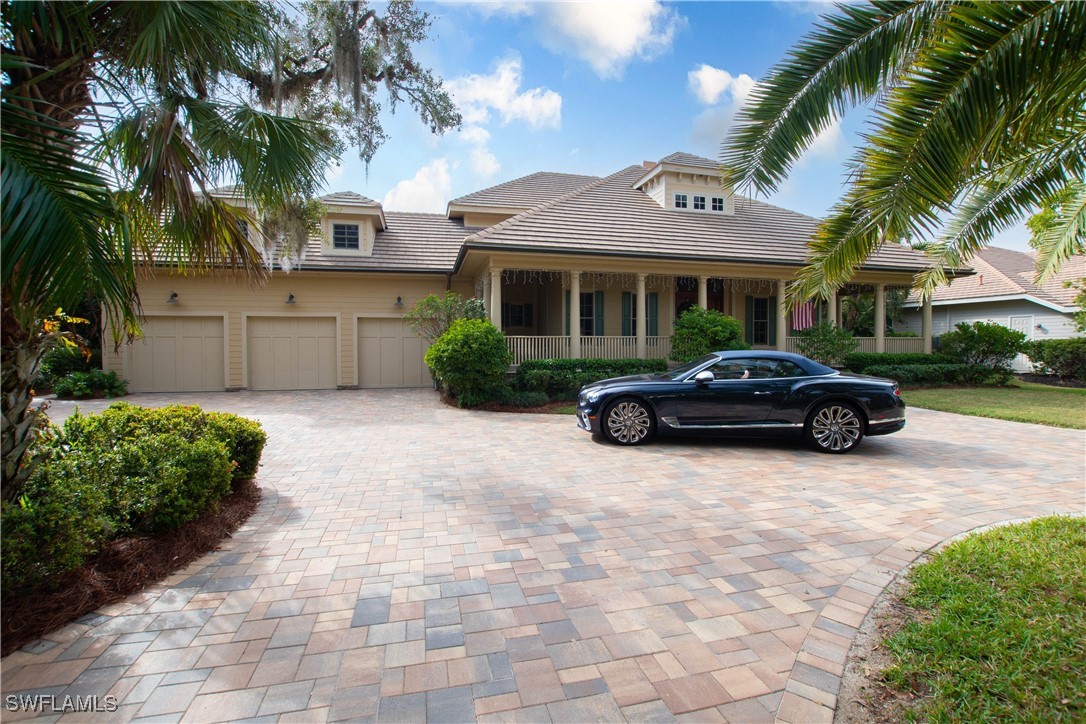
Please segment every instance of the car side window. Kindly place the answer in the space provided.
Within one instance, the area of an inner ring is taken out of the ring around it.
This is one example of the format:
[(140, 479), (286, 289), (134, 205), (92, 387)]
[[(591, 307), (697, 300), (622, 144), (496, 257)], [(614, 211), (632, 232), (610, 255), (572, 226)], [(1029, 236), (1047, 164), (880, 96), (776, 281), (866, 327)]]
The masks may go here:
[(780, 360), (777, 365), (775, 370), (772, 375), (775, 378), (781, 378), (804, 377), (808, 375), (802, 368), (790, 361), (784, 360)]
[(755, 362), (753, 358), (734, 359), (720, 360), (709, 368), (717, 381), (747, 379), (751, 377), (751, 369)]

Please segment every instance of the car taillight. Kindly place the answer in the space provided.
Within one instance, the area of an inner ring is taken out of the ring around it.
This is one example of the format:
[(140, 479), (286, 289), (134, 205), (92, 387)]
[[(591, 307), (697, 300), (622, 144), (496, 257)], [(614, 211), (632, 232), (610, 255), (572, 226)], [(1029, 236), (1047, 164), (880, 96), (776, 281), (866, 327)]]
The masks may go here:
[(899, 388), (895, 386), (893, 389), (893, 394), (896, 396), (900, 397), (901, 393)]

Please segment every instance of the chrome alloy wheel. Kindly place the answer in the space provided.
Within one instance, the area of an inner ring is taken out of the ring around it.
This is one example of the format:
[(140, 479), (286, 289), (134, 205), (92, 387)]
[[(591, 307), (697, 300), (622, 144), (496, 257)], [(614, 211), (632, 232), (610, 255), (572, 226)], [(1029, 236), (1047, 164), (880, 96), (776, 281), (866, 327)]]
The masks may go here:
[(609, 437), (616, 442), (625, 445), (635, 445), (646, 439), (652, 431), (652, 421), (648, 410), (638, 402), (630, 400), (623, 400), (612, 406), (607, 413), (606, 422)]
[(845, 452), (857, 444), (862, 435), (862, 422), (854, 411), (849, 407), (838, 405), (827, 405), (816, 412), (811, 424), (811, 434), (817, 445), (826, 450), (834, 452)]

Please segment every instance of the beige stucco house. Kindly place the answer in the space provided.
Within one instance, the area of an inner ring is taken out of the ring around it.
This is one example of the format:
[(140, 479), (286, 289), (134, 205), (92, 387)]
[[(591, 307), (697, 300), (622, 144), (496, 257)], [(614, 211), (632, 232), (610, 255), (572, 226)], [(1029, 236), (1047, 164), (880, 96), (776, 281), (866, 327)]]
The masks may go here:
[[(605, 177), (540, 172), (451, 200), (445, 215), (391, 212), (355, 193), (337, 193), (321, 198), (327, 209), (322, 236), (312, 238), (303, 255), (258, 288), (227, 275), (181, 276), (162, 270), (139, 286), (145, 320), (142, 340), (105, 355), (104, 366), (129, 380), (132, 391), (260, 390), (429, 386), (422, 342), (402, 323), (402, 315), (424, 296), (449, 290), (484, 298), (491, 319), (505, 331), (516, 362), (541, 357), (667, 357), (673, 319), (693, 303), (738, 317), (754, 347), (788, 349), (795, 343), (784, 301), (785, 286), (802, 265), (816, 219), (731, 193), (721, 187), (715, 161), (677, 152), (656, 162), (631, 166)], [(841, 293), (874, 290), (880, 303), (888, 287), (906, 287), (926, 264), (920, 253), (889, 245), (870, 258)], [(931, 346), (929, 305), (922, 338), (886, 338), (882, 327), (860, 345), (869, 351), (921, 351)], [(838, 318), (837, 298), (820, 305), (820, 316)]]

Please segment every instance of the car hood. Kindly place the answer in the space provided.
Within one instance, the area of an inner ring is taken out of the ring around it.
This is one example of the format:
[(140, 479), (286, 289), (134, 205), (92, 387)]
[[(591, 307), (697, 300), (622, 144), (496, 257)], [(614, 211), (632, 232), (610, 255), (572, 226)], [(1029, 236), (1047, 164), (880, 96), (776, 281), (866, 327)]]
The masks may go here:
[(638, 375), (632, 375), (610, 378), (597, 381), (585, 385), (582, 389), (587, 389), (591, 388), (596, 389), (623, 385), (636, 382), (642, 382), (658, 380), (660, 376), (653, 374), (640, 374)]

